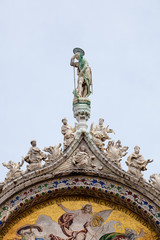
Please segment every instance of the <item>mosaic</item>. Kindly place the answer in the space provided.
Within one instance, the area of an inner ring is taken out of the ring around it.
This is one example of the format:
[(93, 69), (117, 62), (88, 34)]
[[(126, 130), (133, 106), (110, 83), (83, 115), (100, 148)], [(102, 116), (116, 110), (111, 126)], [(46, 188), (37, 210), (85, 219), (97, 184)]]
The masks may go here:
[(58, 198), (53, 200), (49, 200), (35, 206), (21, 214), (20, 216), (13, 220), (7, 230), (3, 234), (5, 235), (0, 239), (9, 240), (113, 240), (133, 240), (137, 239), (144, 240), (153, 240), (158, 239), (156, 233), (149, 224), (129, 210), (112, 203), (94, 198), (72, 197), (65, 197), (63, 198)]

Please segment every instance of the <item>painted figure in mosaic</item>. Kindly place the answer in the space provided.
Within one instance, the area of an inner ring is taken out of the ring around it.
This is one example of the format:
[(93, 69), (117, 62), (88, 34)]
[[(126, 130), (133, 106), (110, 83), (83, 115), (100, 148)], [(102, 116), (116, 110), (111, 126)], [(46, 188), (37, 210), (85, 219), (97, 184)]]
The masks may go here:
[(114, 141), (110, 141), (109, 140), (108, 145), (106, 149), (106, 154), (108, 158), (109, 159), (121, 168), (121, 163), (120, 163), (122, 159), (122, 157), (124, 157), (127, 153), (128, 147), (126, 146), (122, 147), (121, 142), (119, 139), (115, 144)]
[(149, 182), (156, 188), (160, 190), (160, 174), (152, 174), (150, 177)]
[(42, 159), (44, 162), (47, 157), (47, 155), (40, 150), (36, 145), (36, 140), (33, 140), (30, 142), (32, 146), (29, 151), (26, 157), (24, 157), (24, 160), (28, 163), (27, 167), (27, 171), (30, 171), (38, 169), (42, 167)]
[(75, 133), (77, 129), (77, 125), (76, 123), (74, 128), (72, 128), (69, 124), (68, 126), (67, 119), (65, 118), (61, 120), (63, 121), (62, 122), (63, 124), (61, 128), (61, 132), (64, 136), (64, 140), (63, 147), (64, 150), (73, 142), (75, 138), (75, 134), (73, 133)]
[(132, 174), (139, 178), (143, 178), (143, 173), (142, 175), (141, 171), (144, 171), (148, 169), (146, 168), (147, 164), (152, 162), (154, 161), (150, 159), (146, 160), (144, 158), (140, 153), (140, 148), (139, 146), (135, 146), (134, 149), (134, 153), (131, 154), (127, 159), (126, 163), (128, 167), (128, 173)]
[[(22, 240), (36, 240), (36, 238), (37, 240), (36, 235), (34, 231), (39, 232), (43, 232), (42, 228), (40, 226), (36, 225), (26, 225), (18, 229), (17, 234), (17, 235), (22, 237)], [(44, 238), (37, 238), (39, 239), (42, 240), (40, 239), (44, 240)]]
[(107, 221), (110, 216), (114, 210), (112, 209), (104, 210), (93, 214), (92, 204), (89, 203), (84, 205), (81, 209), (74, 210), (70, 210), (60, 203), (56, 204), (65, 212), (58, 218), (58, 223), (49, 216), (45, 215), (40, 215), (36, 221), (34, 225), (26, 225), (18, 229), (17, 234), (18, 236), (22, 236), (22, 240), (54, 240), (125, 240), (135, 240), (145, 235), (141, 228), (140, 233), (132, 229), (125, 228), (125, 233), (119, 233), (119, 231), (122, 232), (122, 226), (121, 222), (112, 220), (111, 221)]
[(61, 144), (57, 145), (59, 146), (54, 145), (56, 146), (52, 146), (46, 147), (42, 150), (49, 153), (47, 156), (47, 159), (45, 160), (45, 164), (49, 164), (60, 156), (62, 153), (61, 149), (59, 149), (61, 146)]
[(93, 123), (92, 123), (90, 128), (90, 132), (93, 137), (93, 139), (97, 146), (103, 151), (104, 151), (104, 144), (105, 146), (104, 142), (108, 139), (110, 139), (109, 135), (107, 134), (109, 133), (113, 133), (115, 134), (113, 130), (114, 129), (109, 129), (109, 124), (106, 128), (103, 124), (104, 123), (104, 119), (100, 118), (99, 120), (99, 124), (94, 127), (93, 128)]
[[(87, 204), (84, 206), (79, 210), (70, 210), (65, 207), (61, 204), (57, 205), (63, 209), (65, 213), (59, 218), (58, 223), (60, 226), (62, 230), (63, 234), (65, 234), (67, 238), (64, 239), (77, 240), (81, 240), (90, 239), (95, 240), (99, 239), (99, 237), (103, 235), (103, 232), (111, 232), (115, 231), (114, 227), (113, 226), (118, 223), (120, 227), (121, 223), (116, 221), (111, 221), (103, 225), (112, 212), (114, 210), (107, 210), (99, 212), (93, 215), (92, 212), (92, 206), (91, 204)], [(55, 236), (55, 234), (50, 234), (50, 240), (62, 240), (62, 238), (58, 236)]]
[[(83, 98), (87, 97), (91, 94), (92, 78), (92, 74), (91, 69), (89, 66), (87, 61), (83, 58), (84, 54), (85, 54), (83, 50), (79, 48), (76, 48), (72, 51), (74, 52), (74, 56), (71, 58), (70, 65), (77, 69), (78, 80), (77, 83), (77, 88), (74, 89), (74, 96), (78, 98), (84, 97)], [(76, 62), (74, 61), (77, 60)]]
[(141, 228), (140, 234), (136, 234), (138, 233), (134, 230), (130, 229), (125, 229), (125, 233), (124, 234), (122, 233), (115, 233), (117, 232), (106, 234), (99, 239), (100, 240), (135, 240), (143, 236), (144, 236), (143, 230)]
[(6, 164), (5, 162), (2, 163), (4, 167), (8, 168), (9, 170), (9, 172), (8, 172), (4, 181), (4, 183), (7, 183), (16, 178), (22, 175), (23, 175), (24, 172), (20, 169), (22, 166), (24, 162), (24, 160), (22, 160), (21, 163), (19, 161), (18, 164), (12, 161), (10, 161)]

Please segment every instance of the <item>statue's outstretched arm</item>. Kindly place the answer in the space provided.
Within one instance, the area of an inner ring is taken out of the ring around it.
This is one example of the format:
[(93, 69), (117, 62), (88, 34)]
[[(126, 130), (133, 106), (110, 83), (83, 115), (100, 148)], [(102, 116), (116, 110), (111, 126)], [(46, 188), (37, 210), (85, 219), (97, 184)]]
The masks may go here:
[(3, 166), (8, 168), (8, 164), (7, 164), (4, 162), (2, 162), (2, 164)]
[(75, 127), (73, 128), (72, 129), (73, 132), (77, 132), (76, 131), (78, 127), (77, 123), (75, 123)]
[(150, 163), (154, 161), (153, 159), (149, 159), (148, 158), (147, 163)]
[(107, 133), (111, 133), (115, 134), (114, 130), (113, 129), (109, 129), (109, 124), (106, 129)]
[(23, 165), (25, 160), (24, 161), (24, 157), (23, 156), (20, 164), (19, 162), (19, 167), (23, 167), (21, 166)]

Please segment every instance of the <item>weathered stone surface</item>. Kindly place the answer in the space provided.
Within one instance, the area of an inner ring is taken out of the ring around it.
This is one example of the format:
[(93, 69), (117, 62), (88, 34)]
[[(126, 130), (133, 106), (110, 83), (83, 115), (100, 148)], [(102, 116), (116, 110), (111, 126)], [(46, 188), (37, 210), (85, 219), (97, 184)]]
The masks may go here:
[(147, 164), (152, 162), (154, 160), (147, 159), (149, 160), (145, 160), (141, 154), (140, 153), (140, 148), (139, 146), (135, 146), (134, 149), (135, 152), (130, 155), (127, 159), (126, 163), (128, 167), (128, 173), (132, 174), (139, 178), (143, 178), (143, 174), (140, 172), (143, 171), (147, 170), (146, 165), (147, 167)]

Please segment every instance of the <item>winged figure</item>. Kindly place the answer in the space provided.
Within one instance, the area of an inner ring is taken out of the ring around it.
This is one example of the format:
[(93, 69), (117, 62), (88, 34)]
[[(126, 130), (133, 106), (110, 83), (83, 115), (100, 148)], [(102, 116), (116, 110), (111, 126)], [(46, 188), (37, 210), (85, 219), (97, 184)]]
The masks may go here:
[(59, 218), (58, 223), (65, 237), (60, 237), (61, 234), (57, 236), (53, 233), (50, 234), (50, 240), (65, 240), (66, 238), (72, 240), (96, 240), (98, 239), (106, 233), (115, 232), (114, 225), (117, 224), (121, 227), (121, 223), (117, 221), (111, 221), (105, 224), (106, 221), (112, 212), (113, 211), (112, 209), (99, 212), (93, 215), (92, 210), (92, 206), (91, 204), (87, 204), (80, 209), (76, 210), (70, 210), (65, 207), (61, 204), (57, 204), (66, 212)]
[[(58, 218), (58, 223), (52, 220), (52, 218), (46, 215), (40, 215), (37, 220), (34, 226), (38, 226), (39, 231), (33, 229), (32, 232), (28, 232), (26, 228), (26, 232), (23, 231), (23, 235), (25, 232), (25, 236), (24, 240), (83, 240), (124, 240), (122, 239), (131, 240), (135, 240), (145, 235), (144, 234), (142, 229), (139, 235), (135, 230), (129, 229), (125, 229), (125, 233), (116, 233), (116, 229), (122, 229), (121, 222), (117, 221), (107, 221), (113, 211), (112, 209), (104, 210), (93, 214), (92, 207), (90, 203), (86, 204), (80, 209), (75, 210), (71, 210), (65, 207), (61, 203), (57, 205), (65, 212)], [(24, 225), (23, 230), (27, 227)], [(22, 228), (16, 232), (18, 233)]]
[(104, 151), (105, 150), (104, 147), (105, 144), (104, 143), (107, 139), (111, 139), (108, 134), (108, 133), (112, 133), (116, 134), (115, 133), (113, 129), (109, 129), (109, 124), (106, 128), (103, 124), (104, 123), (104, 119), (100, 118), (99, 120), (99, 124), (94, 127), (93, 128), (93, 123), (91, 124), (90, 131), (93, 140), (100, 149), (100, 150)]

